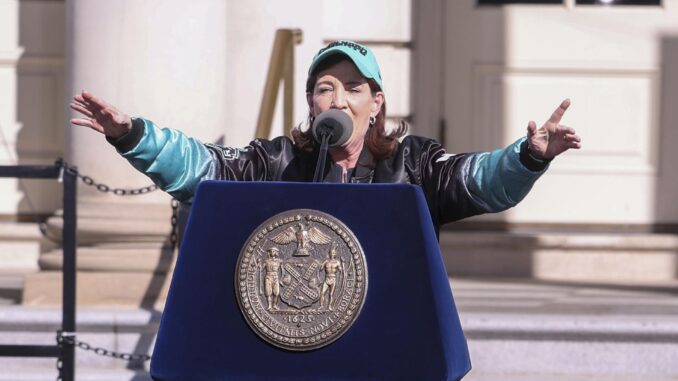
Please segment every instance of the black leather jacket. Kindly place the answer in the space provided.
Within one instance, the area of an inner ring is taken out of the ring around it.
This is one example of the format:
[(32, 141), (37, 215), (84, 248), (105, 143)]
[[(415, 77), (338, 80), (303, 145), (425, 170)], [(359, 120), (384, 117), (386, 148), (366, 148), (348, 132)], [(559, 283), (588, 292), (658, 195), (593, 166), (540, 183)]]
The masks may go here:
[[(525, 137), (505, 148), (488, 152), (457, 154), (447, 154), (440, 144), (428, 138), (409, 136), (399, 143), (395, 152), (388, 158), (374, 163), (369, 150), (364, 149), (355, 168), (346, 180), (357, 183), (414, 183), (423, 189), (435, 226), (482, 213), (502, 211), (515, 205), (522, 200), (549, 164), (535, 160), (528, 153)], [(313, 180), (318, 153), (299, 150), (289, 138), (281, 137), (271, 140), (256, 140), (244, 148), (233, 148), (203, 143), (176, 130), (158, 127), (151, 121), (141, 118), (134, 118), (131, 132), (119, 139), (108, 139), (134, 167), (147, 175), (161, 188), (183, 202), (192, 198), (199, 182), (207, 179), (245, 181), (278, 181), (309, 182)], [(342, 182), (342, 170), (328, 157), (323, 179), (327, 182)]]
[[(518, 197), (510, 196), (503, 200), (497, 200), (495, 193), (507, 193), (506, 189), (497, 190), (482, 186), (482, 181), (476, 181), (483, 164), (493, 160), (489, 153), (477, 153), (448, 155), (439, 143), (427, 138), (408, 136), (398, 145), (395, 153), (387, 159), (373, 163), (372, 156), (367, 148), (362, 151), (357, 167), (350, 174), (348, 181), (354, 183), (407, 183), (421, 186), (427, 201), (434, 225), (438, 228), (442, 224), (482, 213), (500, 211), (515, 205), (526, 193), (548, 164), (534, 160), (528, 155), (525, 140), (517, 142), (519, 151), (514, 159), (498, 157), (489, 167), (481, 176), (496, 176), (501, 174), (494, 171), (510, 174), (515, 171), (518, 188), (528, 188), (517, 190)], [(307, 152), (298, 149), (289, 138), (279, 137), (272, 140), (255, 140), (246, 149), (236, 149), (206, 143), (215, 163), (215, 179), (246, 181), (278, 181), (309, 182), (313, 180), (318, 152)], [(342, 182), (342, 169), (328, 158), (324, 173), (324, 182)], [(487, 194), (493, 197), (483, 197)]]

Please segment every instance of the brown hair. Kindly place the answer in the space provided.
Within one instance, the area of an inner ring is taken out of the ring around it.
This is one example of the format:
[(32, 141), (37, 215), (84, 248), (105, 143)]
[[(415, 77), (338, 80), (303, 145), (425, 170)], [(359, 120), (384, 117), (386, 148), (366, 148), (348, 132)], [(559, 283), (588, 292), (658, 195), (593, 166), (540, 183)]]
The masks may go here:
[[(406, 134), (408, 127), (404, 121), (400, 121), (398, 128), (388, 133), (385, 131), (386, 113), (386, 102), (385, 99), (382, 105), (380, 111), (375, 118), (375, 122), (368, 130), (365, 137), (365, 143), (372, 154), (375, 163), (360, 163), (364, 165), (373, 165), (378, 161), (389, 157), (395, 150), (398, 144), (398, 139)], [(343, 60), (347, 60), (351, 62), (346, 56), (337, 54), (329, 57), (321, 62), (309, 76), (306, 83), (306, 91), (307, 95), (312, 93), (317, 79), (317, 74)], [(295, 145), (300, 149), (306, 151), (312, 151), (317, 145), (312, 135), (310, 128), (304, 131), (301, 130), (301, 124), (292, 130), (292, 135)], [(378, 84), (372, 79), (368, 79), (368, 83), (372, 92), (372, 96), (376, 96), (377, 91), (381, 90)], [(314, 118), (309, 109), (309, 113), (307, 122), (309, 127), (312, 125)]]

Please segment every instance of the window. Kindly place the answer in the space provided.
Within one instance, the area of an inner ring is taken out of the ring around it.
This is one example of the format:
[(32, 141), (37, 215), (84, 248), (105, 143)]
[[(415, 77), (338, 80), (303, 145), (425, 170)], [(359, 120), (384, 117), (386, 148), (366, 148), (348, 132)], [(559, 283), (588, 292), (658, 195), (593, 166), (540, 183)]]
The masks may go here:
[(576, 5), (604, 5), (608, 6), (615, 5), (638, 5), (659, 6), (662, 0), (576, 0)]
[[(576, 0), (576, 5), (601, 5), (605, 6), (624, 5), (657, 6), (661, 5), (661, 0)], [(497, 5), (520, 4), (563, 4), (563, 0), (478, 0), (477, 4), (481, 6), (486, 5)]]
[(478, 0), (477, 5), (494, 5), (515, 4), (562, 4), (564, 0)]

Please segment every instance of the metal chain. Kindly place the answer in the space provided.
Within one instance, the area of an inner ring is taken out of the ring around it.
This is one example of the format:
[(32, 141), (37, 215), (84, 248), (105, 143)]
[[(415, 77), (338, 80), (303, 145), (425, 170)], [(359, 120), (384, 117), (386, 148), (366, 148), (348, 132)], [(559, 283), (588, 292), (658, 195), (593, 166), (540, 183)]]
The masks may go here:
[[(119, 196), (132, 196), (146, 194), (157, 190), (160, 188), (155, 184), (140, 188), (132, 189), (112, 188), (105, 184), (97, 182), (89, 176), (80, 174), (76, 167), (70, 165), (60, 157), (54, 164), (60, 168), (62, 172), (58, 178), (61, 183), (63, 176), (63, 171), (73, 175), (82, 180), (86, 185), (94, 187), (99, 191), (105, 193), (112, 193)], [(172, 231), (171, 229), (170, 241), (173, 249), (177, 248), (178, 240), (178, 211), (179, 201), (173, 198), (171, 202), (172, 212), (171, 221)], [(54, 241), (58, 241), (47, 234), (46, 223), (40, 223), (39, 226), (41, 231), (44, 236)]]
[[(63, 361), (61, 353), (63, 353), (63, 351), (62, 350), (60, 354), (57, 358), (56, 365), (57, 372), (57, 376), (56, 381), (63, 381), (62, 379)], [(62, 331), (58, 329), (56, 337), (57, 345), (58, 345), (61, 350), (63, 345), (63, 340)]]
[(56, 367), (58, 372), (57, 375), (56, 381), (62, 381), (62, 377), (61, 377), (63, 365), (63, 362), (60, 356), (58, 359), (57, 357)]
[[(91, 186), (104, 193), (112, 193), (119, 196), (132, 196), (146, 194), (157, 190), (158, 186), (154, 184), (145, 187), (132, 189), (112, 188), (105, 184), (97, 182), (90, 176), (80, 174), (75, 166), (72, 166), (62, 159), (56, 161), (55, 165), (68, 173), (77, 177), (86, 185)], [(61, 175), (59, 178), (60, 182), (62, 178)]]
[[(138, 354), (118, 352), (99, 347), (96, 347), (82, 341), (76, 340), (74, 336), (64, 336), (62, 331), (57, 333), (57, 341), (60, 346), (64, 343), (70, 344), (75, 346), (82, 350), (89, 351), (101, 356), (105, 356), (127, 361), (150, 361), (152, 356), (145, 354)], [(57, 362), (57, 369), (61, 369), (61, 358)]]
[[(80, 174), (76, 167), (68, 164), (67, 162), (60, 158), (55, 162), (55, 166), (61, 170), (58, 180), (59, 182), (63, 182), (63, 173), (66, 172), (80, 179), (86, 185), (91, 186), (104, 193), (112, 193), (119, 196), (132, 196), (146, 194), (155, 191), (160, 188), (155, 184), (140, 188), (132, 189), (112, 188), (105, 184), (96, 182), (92, 177)], [(38, 222), (38, 226), (41, 233), (44, 237), (53, 242), (60, 243), (60, 239), (49, 235), (46, 222)], [(173, 224), (172, 231), (175, 232), (174, 219)], [(175, 233), (171, 239), (176, 240)]]
[[(146, 194), (159, 189), (157, 185), (151, 185), (143, 188), (131, 189), (112, 188), (102, 183), (98, 183), (90, 177), (79, 173), (76, 167), (70, 165), (61, 158), (54, 164), (62, 170), (58, 181), (62, 181), (64, 171), (82, 180), (86, 185), (95, 187), (99, 191), (105, 193), (111, 192), (116, 195), (122, 196)], [(80, 349), (93, 352), (98, 355), (110, 357), (126, 361), (150, 361), (152, 357), (146, 354), (123, 353), (110, 350), (100, 347), (95, 347), (85, 342), (77, 340), (71, 335), (65, 336), (63, 332), (57, 331), (57, 342), (60, 347), (65, 343), (73, 345)], [(171, 218), (171, 228), (170, 241), (173, 251), (178, 247), (178, 215), (179, 201), (173, 198), (171, 202), (172, 213)], [(62, 381), (61, 374), (63, 366), (63, 359), (57, 357), (56, 367), (58, 371), (56, 381)], [(48, 235), (46, 224), (43, 222), (39, 224), (40, 230), (45, 237), (58, 243), (58, 240)]]
[[(71, 166), (62, 159), (55, 161), (55, 166), (59, 167), (61, 171), (58, 180), (59, 182), (63, 181), (63, 174), (66, 172), (82, 180), (86, 185), (95, 187), (99, 191), (105, 193), (111, 192), (115, 195), (121, 196), (138, 195), (149, 193), (159, 189), (157, 185), (152, 185), (141, 188), (131, 189), (112, 188), (102, 183), (98, 183), (89, 176), (83, 175), (78, 172), (77, 167)], [(98, 355), (110, 357), (130, 362), (133, 361), (150, 361), (151, 356), (144, 354), (125, 353), (113, 351), (99, 347), (95, 347), (85, 342), (77, 340), (71, 335), (65, 336), (63, 332), (57, 331), (57, 342), (60, 347), (65, 343), (73, 345), (80, 349), (93, 352)], [(171, 228), (170, 241), (174, 252), (178, 244), (178, 213), (179, 201), (173, 198), (171, 202), (172, 213), (171, 218)], [(39, 222), (39, 228), (43, 236), (52, 241), (57, 242), (61, 241), (49, 235), (47, 229), (47, 224), (44, 222)], [(63, 358), (58, 357), (56, 362), (57, 374), (56, 381), (62, 381)]]
[(178, 212), (179, 202), (177, 199), (173, 198), (171, 201), (172, 214), (171, 219), (171, 228), (170, 241), (173, 252), (177, 248), (178, 244)]

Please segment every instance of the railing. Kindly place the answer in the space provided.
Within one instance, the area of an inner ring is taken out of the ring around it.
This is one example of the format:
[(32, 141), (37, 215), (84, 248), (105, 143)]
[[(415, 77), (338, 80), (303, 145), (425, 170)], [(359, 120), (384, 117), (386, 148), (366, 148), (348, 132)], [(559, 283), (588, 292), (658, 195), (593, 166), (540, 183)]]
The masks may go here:
[(63, 258), (62, 291), (62, 323), (61, 328), (57, 335), (57, 345), (0, 345), (0, 357), (56, 357), (59, 374), (57, 380), (73, 381), (75, 370), (75, 357), (73, 340), (63, 340), (64, 336), (73, 338), (76, 331), (75, 319), (76, 305), (76, 176), (68, 171), (65, 171), (61, 165), (54, 166), (0, 166), (0, 178), (56, 179), (63, 183), (63, 225), (62, 236)]
[(294, 47), (302, 42), (303, 35), (301, 30), (295, 29), (280, 29), (276, 31), (274, 43), (270, 61), (255, 134), (255, 138), (270, 138), (273, 116), (276, 104), (280, 82), (284, 82), (283, 97), (283, 123), (285, 134), (289, 134), (293, 127), (294, 95), (293, 87), (294, 85)]

